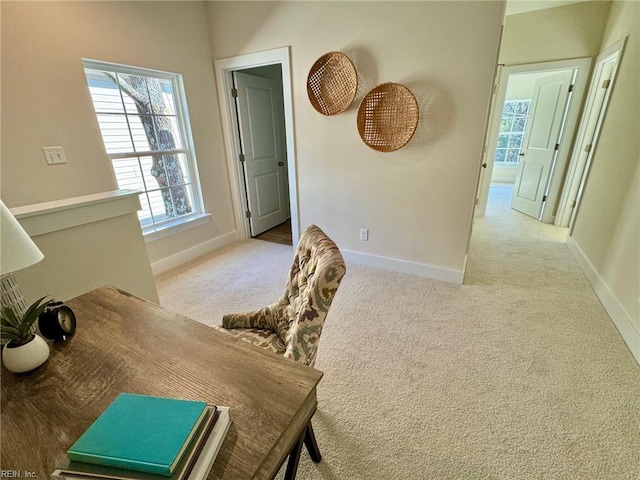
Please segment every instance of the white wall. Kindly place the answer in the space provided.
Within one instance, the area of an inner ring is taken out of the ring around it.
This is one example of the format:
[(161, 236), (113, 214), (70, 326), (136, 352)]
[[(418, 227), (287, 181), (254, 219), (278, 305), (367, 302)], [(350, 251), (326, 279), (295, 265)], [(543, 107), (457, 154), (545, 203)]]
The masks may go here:
[[(213, 2), (209, 4), (213, 58), (218, 59), (286, 46), (291, 46), (291, 55), (300, 223), (302, 228), (311, 223), (319, 224), (351, 258), (438, 277), (450, 276), (460, 282), (466, 252), (482, 145), (503, 3), (497, 2)], [(417, 133), (407, 146), (394, 153), (379, 153), (366, 146), (357, 134), (356, 117), (359, 101), (368, 90), (381, 82), (402, 82), (414, 92), (420, 105), (421, 117)], [(314, 110), (307, 97), (306, 81), (309, 70), (317, 58), (332, 49), (347, 53), (356, 66), (361, 82), (356, 101), (345, 113), (331, 117), (323, 116)], [(359, 241), (359, 228), (369, 228), (369, 242)]]
[(601, 49), (605, 50), (626, 36), (628, 40), (613, 89), (605, 118), (594, 154), (587, 182), (571, 233), (572, 239), (579, 248), (577, 253), (594, 287), (631, 348), (640, 363), (640, 139), (640, 95), (638, 87), (640, 83), (640, 4), (636, 2), (613, 2)]
[[(80, 59), (87, 58), (179, 73), (183, 75), (206, 211), (212, 214), (211, 221), (192, 230), (147, 244), (148, 257), (152, 263), (170, 266), (185, 259), (181, 254), (186, 251), (195, 255), (236, 238), (226, 163), (224, 156), (209, 39), (206, 4), (202, 2), (109, 2), (2, 2), (1, 15), (2, 174), (0, 184), (2, 198), (8, 207), (14, 207), (113, 190), (117, 187), (110, 163), (106, 156)], [(63, 145), (69, 164), (50, 167), (46, 164), (40, 147)]]
[(517, 65), (596, 56), (599, 50), (610, 7), (610, 1), (588, 1), (560, 7), (506, 16), (502, 45), (499, 58), (500, 63), (508, 65)]

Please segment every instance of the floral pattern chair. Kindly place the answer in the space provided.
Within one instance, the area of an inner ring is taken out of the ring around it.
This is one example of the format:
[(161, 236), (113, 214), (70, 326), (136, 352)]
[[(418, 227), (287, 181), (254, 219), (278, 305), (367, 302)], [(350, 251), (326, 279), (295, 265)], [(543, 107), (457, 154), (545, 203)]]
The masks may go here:
[[(224, 330), (250, 343), (267, 349), (308, 366), (314, 366), (321, 333), (330, 306), (346, 270), (344, 259), (335, 243), (317, 225), (311, 225), (303, 233), (295, 252), (294, 258), (284, 292), (276, 302), (259, 310), (223, 315), (222, 326)], [(285, 479), (295, 478), (302, 442), (306, 445), (312, 459), (316, 463), (321, 460), (321, 456), (310, 421), (289, 458)]]
[(337, 246), (318, 226), (310, 225), (302, 235), (296, 250), (283, 295), (276, 302), (259, 310), (223, 315), (222, 327), (244, 340), (309, 366), (314, 366), (319, 340), (327, 313), (340, 283), (346, 271), (344, 260)]

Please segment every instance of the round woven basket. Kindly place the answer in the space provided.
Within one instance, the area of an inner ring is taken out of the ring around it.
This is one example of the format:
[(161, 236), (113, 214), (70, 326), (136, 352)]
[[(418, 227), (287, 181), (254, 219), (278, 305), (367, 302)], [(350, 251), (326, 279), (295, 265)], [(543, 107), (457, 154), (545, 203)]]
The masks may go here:
[(417, 127), (419, 116), (418, 104), (412, 92), (406, 87), (400, 84), (389, 82), (377, 86), (365, 95), (359, 107), (357, 118), (358, 131), (364, 143), (375, 150), (382, 152), (390, 152), (400, 149), (411, 139)]
[(329, 52), (318, 59), (313, 65), (309, 73), (307, 81), (307, 92), (311, 103), (316, 110), (325, 115), (333, 115), (343, 112), (352, 103), (357, 91), (357, 75), (354, 65), (348, 57), (340, 52)]

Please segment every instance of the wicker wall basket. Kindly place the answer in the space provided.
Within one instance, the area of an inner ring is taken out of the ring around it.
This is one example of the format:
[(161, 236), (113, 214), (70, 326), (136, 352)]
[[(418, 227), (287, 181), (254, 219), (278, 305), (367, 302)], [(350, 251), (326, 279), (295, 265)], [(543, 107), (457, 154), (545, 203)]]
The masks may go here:
[(333, 115), (343, 112), (352, 103), (357, 91), (357, 75), (354, 65), (347, 56), (339, 52), (329, 52), (318, 59), (313, 65), (309, 73), (307, 81), (307, 92), (311, 103), (316, 110), (325, 115)]
[(357, 118), (358, 131), (364, 143), (375, 150), (382, 152), (391, 152), (399, 149), (408, 143), (415, 131), (418, 123), (419, 115), (418, 104), (412, 92), (406, 87), (400, 84), (391, 82), (378, 85), (366, 94), (359, 107)]

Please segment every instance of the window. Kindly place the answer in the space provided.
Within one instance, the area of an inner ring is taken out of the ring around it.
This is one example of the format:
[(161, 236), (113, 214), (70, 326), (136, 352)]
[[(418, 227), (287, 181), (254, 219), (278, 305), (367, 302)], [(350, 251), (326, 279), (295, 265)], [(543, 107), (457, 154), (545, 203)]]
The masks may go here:
[(92, 61), (82, 60), (91, 97), (107, 154), (112, 164), (119, 188), (139, 190), (142, 209), (138, 213), (143, 232), (147, 233), (182, 222), (202, 213), (202, 208), (181, 75)]
[(518, 165), (519, 159), (519, 155), (523, 142), (526, 125), (529, 112), (530, 100), (510, 100), (505, 102), (501, 120), (500, 129), (496, 151), (495, 161), (509, 165)]

